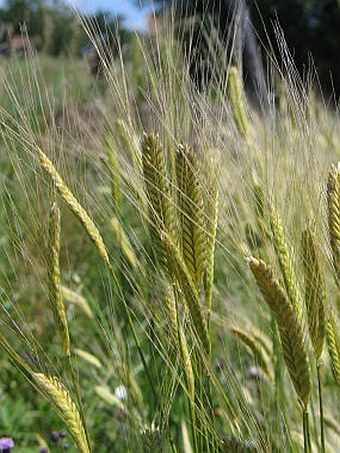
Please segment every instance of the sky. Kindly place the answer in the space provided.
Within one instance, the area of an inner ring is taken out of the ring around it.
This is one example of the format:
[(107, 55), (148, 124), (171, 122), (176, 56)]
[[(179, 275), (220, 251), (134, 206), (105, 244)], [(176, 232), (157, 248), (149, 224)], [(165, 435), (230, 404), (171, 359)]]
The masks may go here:
[(82, 11), (86, 13), (92, 13), (98, 10), (103, 10), (123, 15), (125, 18), (125, 22), (128, 27), (135, 29), (143, 29), (145, 26), (145, 17), (148, 10), (144, 8), (142, 12), (138, 5), (138, 1), (130, 0), (67, 0), (70, 5), (76, 7)]

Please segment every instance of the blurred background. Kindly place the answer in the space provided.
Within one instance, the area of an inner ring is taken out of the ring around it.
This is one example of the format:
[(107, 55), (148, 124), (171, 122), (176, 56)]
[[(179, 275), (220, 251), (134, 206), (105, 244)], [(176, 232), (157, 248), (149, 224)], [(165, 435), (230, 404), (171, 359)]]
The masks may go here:
[[(0, 4), (0, 53), (1, 57), (21, 56), (25, 47), (24, 26), (36, 51), (56, 57), (63, 56), (82, 57), (89, 51), (88, 44), (89, 40), (79, 25), (74, 12), (74, 7), (90, 21), (96, 19), (99, 29), (109, 29), (119, 33), (121, 44), (128, 44), (135, 32), (146, 33), (150, 30), (150, 26), (153, 7), (160, 14), (173, 1), (149, 2), (106, 0), (65, 2), (61, 0), (2, 0)], [(244, 2), (239, 2), (246, 6), (257, 40), (258, 46), (275, 54), (279, 62), (279, 43), (275, 35), (277, 31), (275, 24), (280, 24), (292, 56), (301, 75), (305, 76), (314, 64), (317, 69), (316, 84), (320, 83), (324, 93), (338, 97), (340, 92), (340, 60), (339, 55), (340, 33), (340, 0), (261, 0)], [(229, 4), (238, 0), (221, 0), (214, 3), (214, 12), (227, 9)], [(198, 0), (196, 9), (200, 10), (200, 4), (206, 8), (209, 2)], [(262, 50), (262, 57), (267, 53)]]

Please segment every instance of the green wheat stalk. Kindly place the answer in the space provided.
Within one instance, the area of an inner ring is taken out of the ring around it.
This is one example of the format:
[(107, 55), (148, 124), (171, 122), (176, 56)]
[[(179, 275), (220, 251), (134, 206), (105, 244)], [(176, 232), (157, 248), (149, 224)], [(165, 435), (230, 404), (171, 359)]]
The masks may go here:
[(177, 245), (175, 244), (167, 233), (163, 231), (161, 236), (161, 240), (164, 246), (170, 270), (175, 276), (183, 293), (192, 321), (192, 326), (199, 340), (203, 346), (206, 353), (210, 355), (210, 342), (207, 327), (206, 317), (202, 308), (198, 291)]
[(60, 234), (61, 230), (60, 215), (60, 211), (55, 202), (50, 210), (49, 231), (49, 242), (48, 251), (49, 253), (47, 271), (48, 276), (49, 298), (50, 304), (54, 318), (63, 346), (66, 357), (70, 355), (70, 341), (68, 325), (62, 291), (59, 261), (60, 249)]

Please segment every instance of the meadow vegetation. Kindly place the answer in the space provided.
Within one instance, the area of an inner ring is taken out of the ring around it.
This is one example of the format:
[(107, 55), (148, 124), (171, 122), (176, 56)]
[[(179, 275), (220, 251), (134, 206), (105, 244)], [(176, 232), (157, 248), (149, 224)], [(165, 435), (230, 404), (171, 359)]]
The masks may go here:
[[(340, 374), (339, 286), (340, 264), (340, 134), (338, 110), (314, 90), (311, 80), (300, 80), (288, 51), (283, 47), (282, 66), (269, 57), (269, 112), (261, 114), (248, 103), (243, 92), (239, 69), (224, 62), (217, 42), (216, 76), (199, 92), (190, 78), (189, 57), (184, 58), (173, 25), (168, 25), (151, 37), (135, 36), (130, 50), (112, 63), (99, 43), (105, 80), (92, 80), (83, 62), (27, 56), (27, 60), (1, 64), (0, 109), (0, 287), (1, 309), (0, 321), (1, 369), (0, 396), (0, 434), (14, 439), (19, 452), (56, 451), (58, 445), (50, 439), (50, 431), (67, 431), (69, 450), (85, 452), (133, 451), (150, 452), (339, 452)], [(86, 23), (89, 36), (96, 32)]]

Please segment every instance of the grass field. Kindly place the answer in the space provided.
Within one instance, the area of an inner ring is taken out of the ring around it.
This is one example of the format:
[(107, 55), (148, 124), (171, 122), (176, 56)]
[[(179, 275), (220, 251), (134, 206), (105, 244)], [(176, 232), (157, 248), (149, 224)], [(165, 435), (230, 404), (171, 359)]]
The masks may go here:
[(340, 134), (338, 111), (299, 79), (290, 60), (284, 73), (274, 63), (270, 112), (261, 116), (246, 101), (237, 69), (229, 67), (204, 93), (196, 91), (170, 29), (169, 35), (134, 43), (127, 62), (119, 59), (105, 70), (105, 80), (92, 80), (85, 62), (41, 58), (1, 61), (0, 112), (0, 293), (1, 299), (0, 340), (3, 350), (0, 357), (0, 436), (13, 438), (17, 452), (58, 451), (66, 446), (71, 451), (93, 452), (130, 451), (155, 452), (337, 452), (340, 448), (340, 339), (339, 335), (340, 221)]

